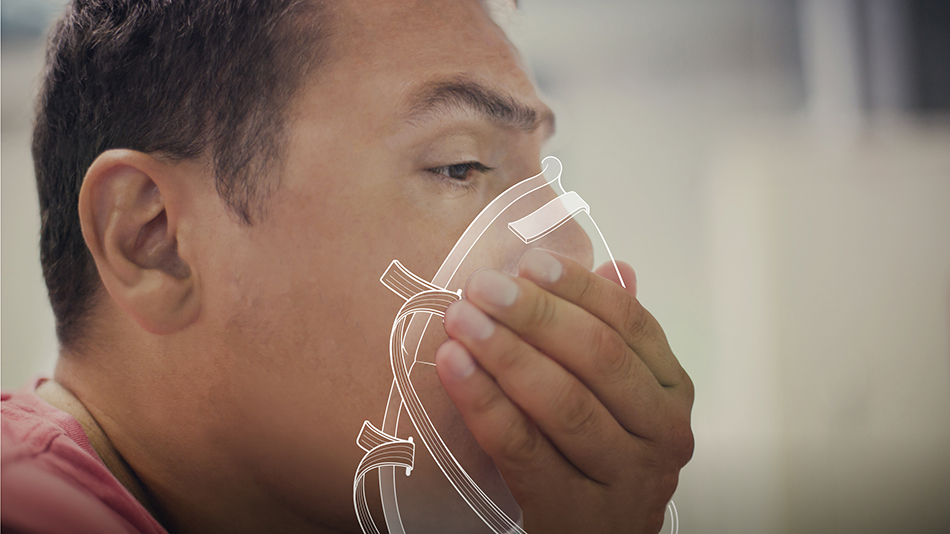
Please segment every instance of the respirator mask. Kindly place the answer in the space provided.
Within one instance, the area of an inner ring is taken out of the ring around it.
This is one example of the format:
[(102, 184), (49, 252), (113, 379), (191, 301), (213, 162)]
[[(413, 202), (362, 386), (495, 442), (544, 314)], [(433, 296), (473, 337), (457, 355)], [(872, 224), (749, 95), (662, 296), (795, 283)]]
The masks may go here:
[[(435, 350), (447, 339), (441, 320), (448, 305), (461, 298), (466, 281), (477, 269), (494, 268), (515, 274), (520, 257), (530, 248), (543, 248), (572, 258), (589, 269), (609, 261), (622, 284), (623, 279), (586, 203), (575, 191), (566, 192), (561, 185), (561, 162), (551, 155), (542, 161), (542, 172), (508, 188), (485, 207), (467, 227), (430, 281), (413, 274), (398, 258), (392, 262), (379, 281), (405, 301), (392, 323), (388, 361), (394, 377), (381, 425), (365, 421), (356, 442), (365, 452), (354, 477), (353, 501), (361, 527), (366, 534), (385, 532), (392, 534), (440, 532), (470, 533), (523, 533), (521, 511), (489, 456), (476, 443), (439, 381), (434, 363)], [(379, 501), (369, 492), (376, 490), (365, 479), (374, 470), (378, 473)]]

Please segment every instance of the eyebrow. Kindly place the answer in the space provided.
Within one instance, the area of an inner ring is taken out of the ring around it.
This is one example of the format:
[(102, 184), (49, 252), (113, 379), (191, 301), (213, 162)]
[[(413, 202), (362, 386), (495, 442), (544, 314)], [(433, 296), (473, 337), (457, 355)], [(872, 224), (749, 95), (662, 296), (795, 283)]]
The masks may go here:
[(549, 136), (554, 132), (554, 115), (549, 108), (537, 109), (516, 99), (510, 95), (487, 87), (475, 81), (465, 78), (451, 79), (426, 83), (411, 99), (411, 108), (406, 117), (409, 122), (419, 122), (425, 120), (428, 116), (442, 114), (457, 110), (470, 110), (493, 122), (527, 131), (532, 131), (543, 125), (549, 129)]

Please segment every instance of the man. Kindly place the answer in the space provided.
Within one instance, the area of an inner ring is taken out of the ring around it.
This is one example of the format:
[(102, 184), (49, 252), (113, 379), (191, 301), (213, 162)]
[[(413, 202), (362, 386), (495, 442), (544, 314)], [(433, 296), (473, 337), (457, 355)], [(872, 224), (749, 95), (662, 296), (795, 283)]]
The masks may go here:
[[(541, 149), (554, 124), (513, 48), (480, 1), (265, 1), (145, 2), (104, 0), (72, 3), (53, 35), (33, 139), (43, 220), (42, 259), (62, 349), (53, 378), (3, 396), (3, 526), (22, 532), (359, 532), (352, 504), (352, 476), (363, 452), (353, 444), (363, 420), (383, 406), (392, 376), (383, 359), (397, 299), (380, 298), (379, 276), (393, 258), (404, 258), (418, 274), (430, 277), (469, 221), (499, 192), (540, 170)], [(464, 298), (446, 311), (447, 340), (435, 355), (440, 380), (476, 440), (491, 457), (521, 508), (527, 532), (657, 532), (681, 468), (691, 456), (692, 383), (674, 357), (658, 324), (606, 270), (593, 274), (568, 258), (535, 250), (521, 260), (517, 276), (486, 269), (469, 279)]]

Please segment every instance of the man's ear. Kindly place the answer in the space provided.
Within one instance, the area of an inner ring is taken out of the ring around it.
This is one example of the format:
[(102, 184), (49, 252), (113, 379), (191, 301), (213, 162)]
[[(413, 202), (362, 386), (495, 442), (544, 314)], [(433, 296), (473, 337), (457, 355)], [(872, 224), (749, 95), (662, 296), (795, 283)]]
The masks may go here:
[(102, 153), (92, 164), (86, 174), (79, 197), (79, 213), (83, 236), (92, 255), (105, 288), (116, 303), (144, 329), (155, 334), (167, 334), (182, 330), (197, 319), (201, 306), (201, 301), (197, 274), (180, 253), (189, 238), (187, 231), (186, 188), (197, 177), (186, 177), (178, 166), (163, 162), (145, 153), (115, 148)]

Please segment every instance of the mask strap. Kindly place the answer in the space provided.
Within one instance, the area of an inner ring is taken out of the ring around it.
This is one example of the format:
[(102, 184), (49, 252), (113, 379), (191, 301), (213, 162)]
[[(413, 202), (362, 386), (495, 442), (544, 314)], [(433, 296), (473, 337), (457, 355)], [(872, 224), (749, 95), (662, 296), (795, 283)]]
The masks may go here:
[(421, 278), (410, 271), (397, 260), (393, 260), (389, 266), (380, 278), (380, 282), (404, 300), (408, 300), (414, 296), (425, 291), (439, 290), (444, 291), (444, 289)]
[[(406, 300), (394, 320), (390, 343), (390, 362), (394, 376), (394, 385), (402, 400), (402, 404), (422, 442), (445, 476), (469, 506), (495, 534), (524, 534), (524, 530), (491, 500), (469, 475), (450, 451), (427, 414), (409, 378), (409, 369), (403, 356), (405, 330), (409, 319), (417, 314), (442, 317), (447, 307), (461, 297), (461, 290), (453, 293), (424, 280), (405, 268), (398, 260), (394, 260), (379, 279), (385, 286)], [(362, 531), (367, 534), (377, 534), (379, 531), (371, 515), (365, 493), (364, 477), (371, 470), (389, 466), (405, 468), (408, 477), (413, 466), (415, 444), (411, 439), (404, 440), (381, 431), (366, 420), (356, 442), (366, 453), (358, 468), (354, 481), (354, 503)]]

